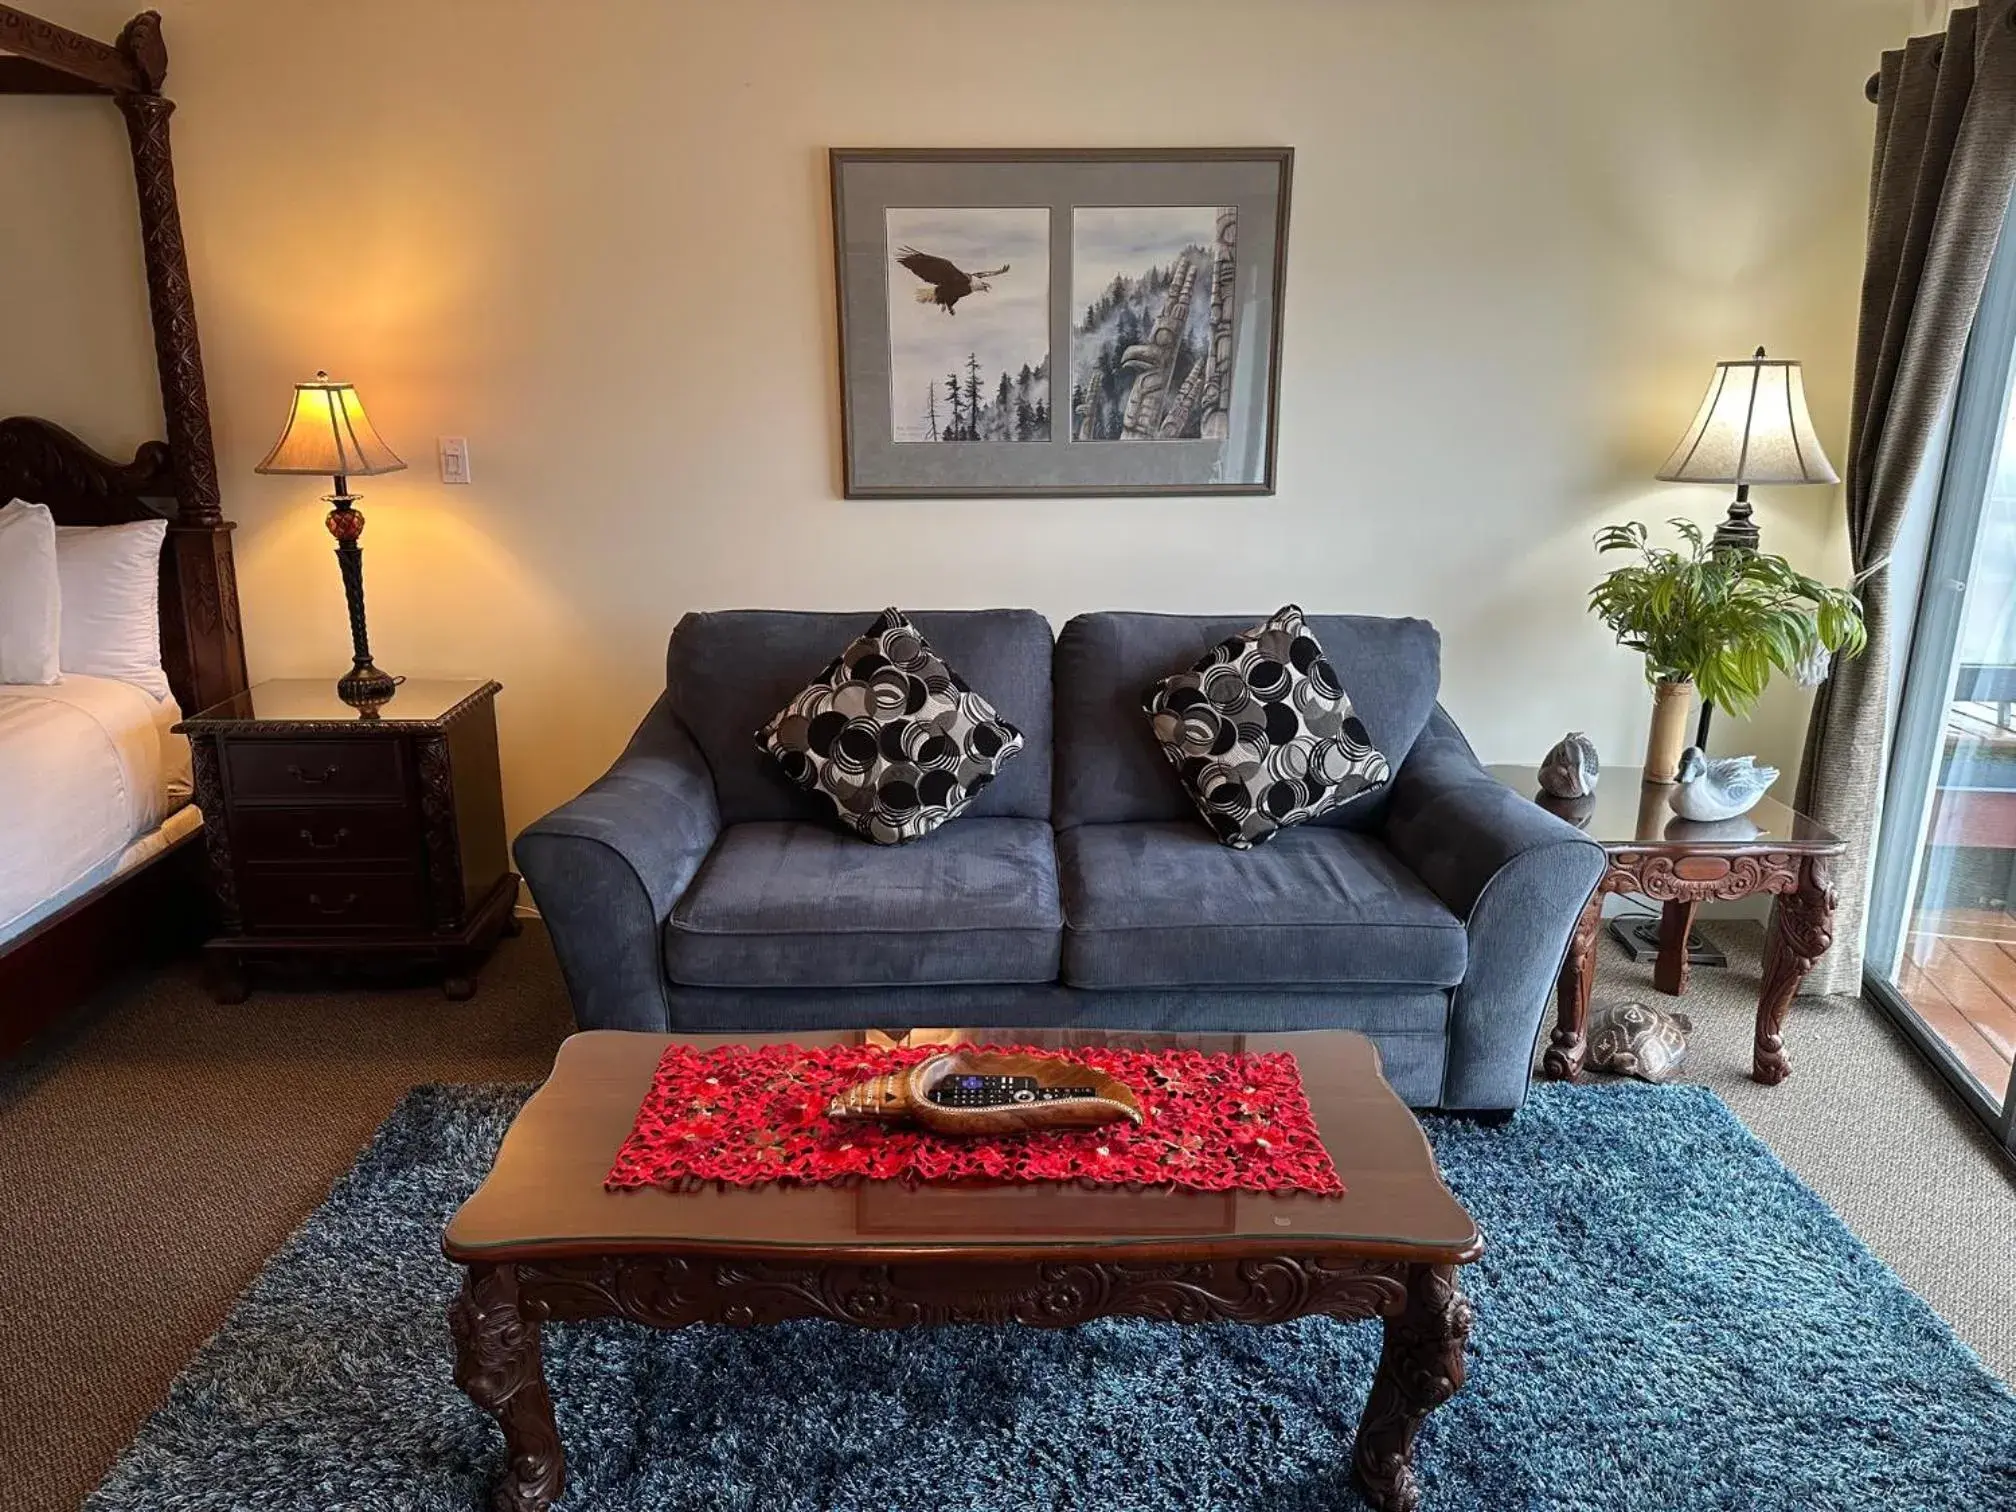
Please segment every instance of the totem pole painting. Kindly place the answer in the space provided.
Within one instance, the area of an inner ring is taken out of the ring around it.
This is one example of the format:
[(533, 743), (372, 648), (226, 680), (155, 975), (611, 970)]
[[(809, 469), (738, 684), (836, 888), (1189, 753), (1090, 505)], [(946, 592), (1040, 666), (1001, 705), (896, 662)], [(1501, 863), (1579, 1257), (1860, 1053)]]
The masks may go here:
[(1072, 436), (1078, 442), (1222, 439), (1228, 431), (1238, 211), (1229, 207), (1079, 207), (1073, 214)]

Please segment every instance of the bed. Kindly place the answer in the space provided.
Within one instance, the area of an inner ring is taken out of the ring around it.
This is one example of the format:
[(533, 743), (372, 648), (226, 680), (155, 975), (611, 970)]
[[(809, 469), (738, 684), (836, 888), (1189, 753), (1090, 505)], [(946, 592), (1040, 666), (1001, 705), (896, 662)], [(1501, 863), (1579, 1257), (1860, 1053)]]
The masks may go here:
[(172, 730), (182, 713), (176, 699), (155, 697), (124, 680), (73, 673), (49, 686), (0, 686), (0, 831), (8, 840), (0, 855), (0, 944), (15, 938), (100, 884), (125, 874), (200, 828), (200, 816), (192, 809), (189, 742)]
[(244, 690), (247, 682), (230, 531), (222, 512), (198, 335), (177, 203), (168, 124), (174, 105), (162, 92), (168, 60), (158, 15), (135, 16), (114, 42), (101, 42), (0, 3), (0, 97), (0, 112), (37, 109), (36, 95), (105, 96), (125, 119), (131, 146), (165, 432), (126, 461), (105, 457), (50, 419), (0, 417), (0, 504), (17, 497), (48, 506), (60, 526), (100, 526), (164, 518), (159, 601), (162, 662), (171, 698), (151, 698), (129, 684), (68, 676), (55, 686), (0, 689), (0, 806), (0, 1056), (10, 1053), (115, 974), (133, 964), (201, 937), (210, 919), (201, 816), (188, 802), (187, 749), (167, 728), (180, 712), (195, 713)]

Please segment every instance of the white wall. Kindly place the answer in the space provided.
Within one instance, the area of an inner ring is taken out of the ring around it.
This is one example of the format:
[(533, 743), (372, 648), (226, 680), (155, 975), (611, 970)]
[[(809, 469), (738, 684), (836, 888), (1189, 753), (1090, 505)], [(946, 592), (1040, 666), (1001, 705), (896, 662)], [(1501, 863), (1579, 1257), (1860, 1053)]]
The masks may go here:
[[(320, 366), (353, 380), (411, 471), (364, 484), (374, 650), (394, 672), (499, 676), (508, 808), (514, 829), (583, 785), (614, 753), (659, 683), (664, 633), (686, 607), (1030, 604), (1057, 620), (1091, 606), (1263, 612), (1292, 599), (1312, 610), (1422, 614), (1445, 634), (1445, 699), (1487, 759), (1533, 759), (1568, 727), (1588, 730), (1613, 763), (1636, 761), (1649, 706), (1637, 663), (1583, 613), (1596, 525), (1626, 516), (1719, 518), (1721, 491), (1651, 483), (1717, 359), (1766, 345), (1803, 360), (1822, 439), (1841, 460), (1872, 120), (1861, 81), (1910, 26), (1909, 0), (1286, 0), (969, 4), (496, 0), (164, 0), (184, 211), (255, 676), (335, 673), (348, 663), (345, 621), (313, 480), (254, 477), (295, 379)], [(824, 152), (828, 146), (1196, 144), (1289, 144), (1297, 149), (1276, 499), (849, 504), (838, 497), (837, 384)], [(1, 100), (0, 413), (42, 413), (113, 449), (158, 430), (122, 129), (106, 101)], [(1760, 490), (1766, 541), (1811, 569), (1841, 570), (1835, 490)], [(1805, 700), (1787, 688), (1718, 744), (1795, 765)], [(110, 37), (133, 0), (40, 0), (52, 18)], [(469, 436), (477, 484), (444, 489), (432, 472), (436, 435)]]

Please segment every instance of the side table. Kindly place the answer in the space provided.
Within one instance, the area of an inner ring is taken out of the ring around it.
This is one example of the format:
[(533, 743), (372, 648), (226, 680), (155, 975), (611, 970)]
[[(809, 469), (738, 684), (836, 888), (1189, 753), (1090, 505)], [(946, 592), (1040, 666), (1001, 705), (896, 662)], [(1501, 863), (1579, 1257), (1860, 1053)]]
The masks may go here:
[(1671, 783), (1646, 783), (1640, 768), (1605, 768), (1596, 793), (1581, 800), (1557, 799), (1539, 792), (1535, 767), (1498, 765), (1491, 774), (1599, 841), (1608, 856), (1608, 868), (1578, 922), (1557, 988), (1557, 1021), (1543, 1065), (1550, 1079), (1573, 1080), (1586, 1056), (1586, 1024), (1604, 895), (1627, 892), (1661, 902), (1660, 952), (1653, 977), (1656, 989), (1671, 996), (1684, 992), (1688, 976), (1687, 938), (1700, 902), (1773, 894), (1756, 1022), (1752, 1074), (1755, 1081), (1776, 1086), (1791, 1073), (1781, 1038), (1784, 1019), (1800, 981), (1831, 945), (1835, 902), (1830, 865), (1845, 843), (1800, 812), (1767, 795), (1745, 816), (1710, 824), (1679, 819), (1668, 806)]
[(473, 995), (477, 967), (502, 934), (513, 931), (518, 879), (508, 867), (494, 703), (500, 684), (473, 680), (408, 680), (381, 710), (367, 715), (340, 702), (329, 679), (267, 681), (176, 726), (191, 741), (196, 800), (204, 815), (212, 878), (226, 932), (205, 946), (215, 996), (226, 1003), (245, 1000), (248, 965), (294, 960), (346, 971), (382, 965), (434, 970), (451, 1000)]

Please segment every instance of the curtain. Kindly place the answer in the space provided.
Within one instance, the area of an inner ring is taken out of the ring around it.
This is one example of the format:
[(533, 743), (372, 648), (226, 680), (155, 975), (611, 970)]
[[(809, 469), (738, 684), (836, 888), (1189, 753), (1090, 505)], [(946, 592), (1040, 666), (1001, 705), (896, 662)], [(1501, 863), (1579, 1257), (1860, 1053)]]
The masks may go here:
[[(2016, 0), (1985, 0), (1979, 7), (1953, 11), (1943, 35), (1918, 37), (1882, 58), (1844, 497), (1853, 566), (1858, 573), (1889, 557), (1911, 489), (1952, 393), (2016, 174)], [(1885, 760), (1891, 593), (1886, 573), (1877, 572), (1859, 590), (1870, 630), (1870, 649), (1858, 659), (1840, 662), (1818, 694), (1808, 728), (1797, 805), (1848, 842), (1835, 879), (1840, 898), (1834, 945), (1805, 981), (1803, 992), (1859, 992), (1870, 856)]]

